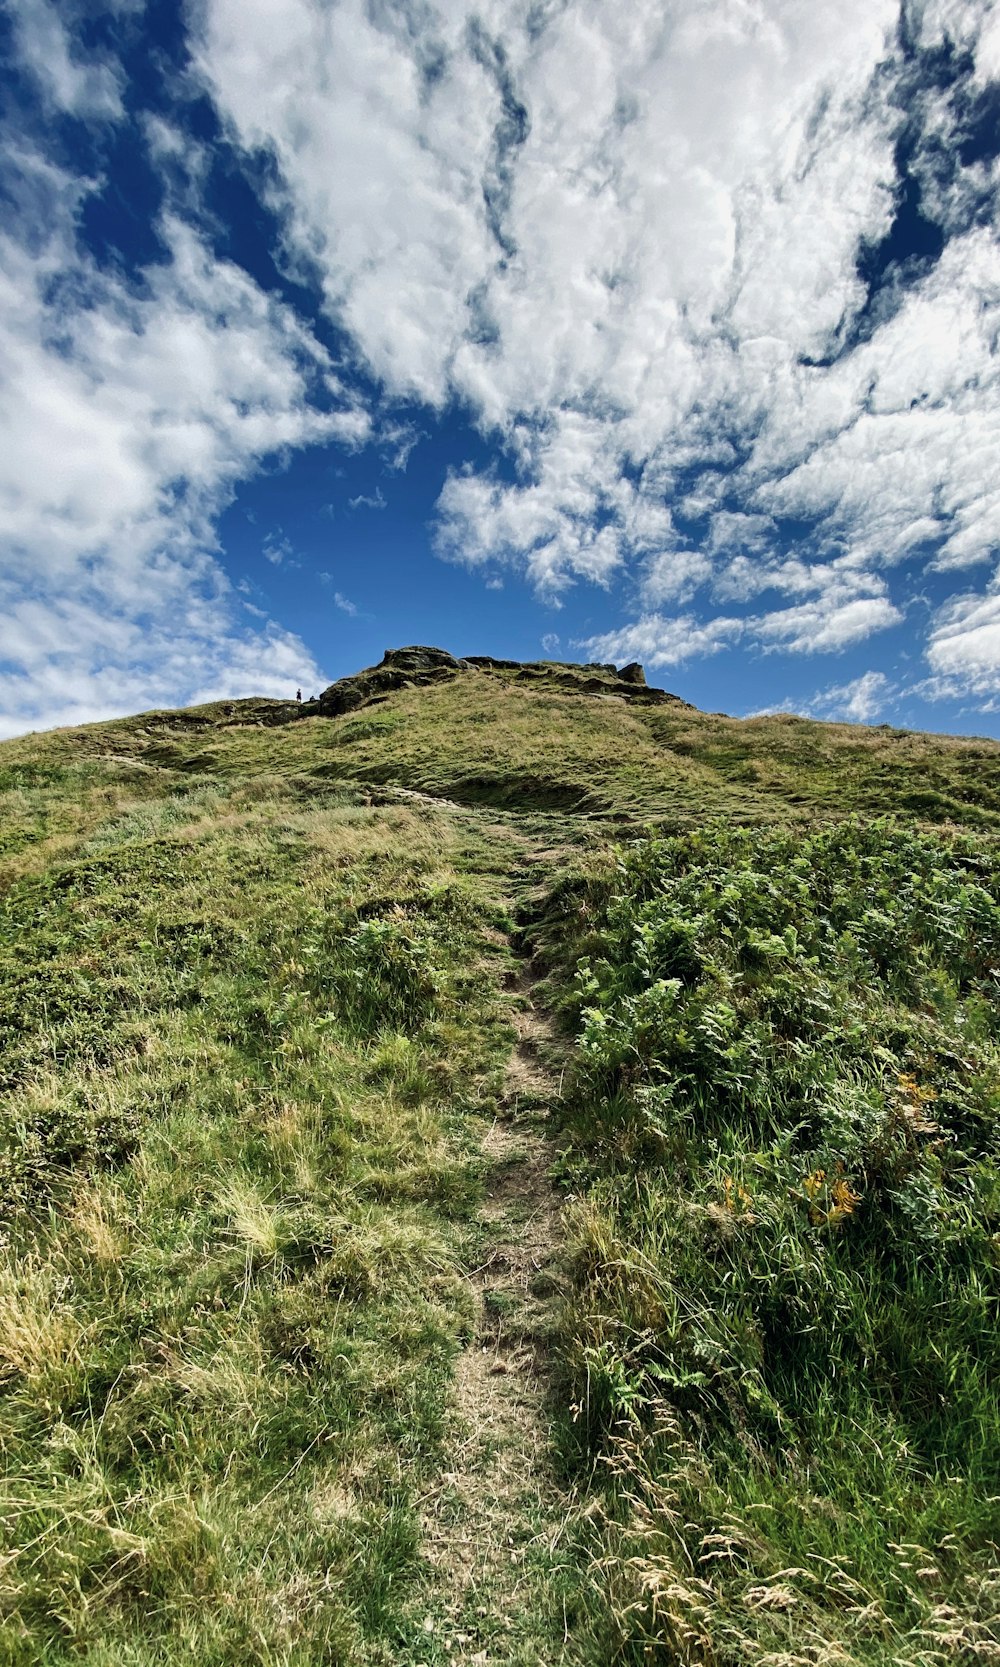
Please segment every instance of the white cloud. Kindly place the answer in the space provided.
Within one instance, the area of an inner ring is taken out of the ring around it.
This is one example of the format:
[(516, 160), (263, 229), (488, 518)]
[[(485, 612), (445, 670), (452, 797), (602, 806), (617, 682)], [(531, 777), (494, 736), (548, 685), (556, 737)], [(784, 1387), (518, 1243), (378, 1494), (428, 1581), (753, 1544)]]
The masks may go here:
[(555, 654), (560, 647), (560, 638), (558, 634), (554, 633), (547, 633), (541, 637), (541, 645), (546, 654), (550, 656)]
[(412, 452), (426, 435), (412, 424), (386, 420), (380, 426), (378, 433), (378, 441), (388, 454), (386, 467), (393, 472), (405, 472)]
[(293, 554), (293, 548), (287, 537), (282, 536), (279, 531), (267, 535), (262, 546), (262, 554), (273, 566), (279, 566), (287, 562), (293, 565), (299, 565), (291, 561)]
[(122, 114), (120, 73), (115, 65), (83, 55), (76, 48), (65, 18), (50, 0), (8, 0), (17, 49), (24, 65), (31, 71), (48, 103), (57, 109), (76, 116), (116, 119)]
[(298, 684), (322, 686), (327, 679), (299, 639), (272, 621), (259, 630), (241, 632), (234, 622), (224, 593), (200, 601), (189, 596), (179, 630), (163, 617), (137, 619), (104, 613), (103, 599), (62, 599), (43, 592), (35, 603), (16, 604), (5, 614), (0, 649), (0, 737), (133, 713), (140, 710), (250, 695), (290, 698)]
[(700, 586), (712, 575), (712, 563), (705, 552), (689, 549), (676, 549), (658, 553), (647, 562), (643, 574), (641, 590), (644, 604), (655, 607), (666, 601), (685, 602), (690, 600)]
[(976, 73), (978, 81), (982, 84), (1000, 79), (1000, 10), (993, 6), (984, 17), (974, 17), (973, 30), (978, 25), (980, 30), (976, 60)]
[(897, 687), (880, 671), (869, 671), (845, 684), (829, 687), (801, 703), (788, 699), (776, 705), (762, 708), (746, 716), (764, 716), (779, 712), (794, 712), (802, 715), (855, 723), (867, 723), (881, 714), (891, 702)]
[[(346, 0), (333, 10), (305, 0), (202, 0), (199, 67), (244, 144), (272, 149), (283, 173), (295, 237), (318, 260), (330, 307), (392, 390), (441, 404), (456, 393), (510, 438), (524, 477), (515, 483), (457, 475), (442, 493), (442, 551), (474, 564), (516, 553), (541, 589), (556, 592), (572, 574), (606, 580), (627, 556), (672, 544), (663, 485), (689, 438), (696, 459), (711, 449), (706, 430), (724, 414), (741, 430), (768, 409), (766, 376), (821, 348), (843, 313), (861, 299), (854, 265), (858, 236), (878, 234), (888, 221), (896, 114), (873, 80), (897, 22), (895, 0), (857, 0), (833, 14), (794, 0), (749, 7), (735, 0), (641, 0), (627, 11), (591, 0), (541, 13), (524, 0), (498, 0), (477, 14), (457, 0), (407, 16)], [(632, 475), (629, 459), (651, 472)]]
[(969, 694), (985, 696), (1000, 692), (1000, 589), (995, 582), (986, 594), (967, 593), (953, 597), (938, 610), (932, 621), (927, 656), (933, 676), (920, 690), (931, 698), (956, 698)]
[(821, 709), (827, 716), (860, 723), (868, 722), (883, 712), (894, 691), (894, 687), (882, 672), (869, 671), (846, 684), (828, 689), (813, 703), (815, 709)]
[(493, 247), (481, 196), (500, 102), (489, 76), (467, 44), (471, 19), (462, 7), (412, 14), (350, 0), (333, 7), (297, 0), (212, 0), (202, 6), (198, 61), (245, 144), (273, 149), (294, 193), (292, 202), (301, 244), (318, 263), (329, 305), (348, 326), (376, 375), (399, 391), (439, 404), (447, 392), (449, 358), (466, 327), (468, 295), (492, 259)]
[(690, 614), (670, 617), (652, 613), (623, 628), (589, 638), (579, 644), (594, 660), (622, 664), (636, 660), (651, 668), (679, 665), (692, 658), (710, 655), (738, 640), (743, 635), (744, 623), (741, 619), (721, 617), (707, 621), (700, 621)]
[(747, 621), (747, 631), (767, 649), (781, 648), (794, 652), (812, 652), (835, 651), (868, 638), (872, 634), (901, 622), (904, 615), (885, 597), (866, 597), (831, 604), (829, 598), (769, 613)]
[[(873, 576), (916, 555), (948, 568), (984, 560), (1000, 543), (1000, 493), (994, 484), (1000, 413), (1000, 262), (993, 228), (968, 205), (992, 186), (982, 164), (944, 179), (932, 136), (955, 134), (951, 98), (898, 45), (899, 0), (851, 0), (829, 7), (798, 0), (582, 0), (543, 9), (527, 0), (445, 0), (405, 12), (352, 0), (200, 0), (197, 64), (236, 136), (276, 157), (293, 245), (318, 265), (328, 306), (390, 393), (443, 406), (456, 397), (509, 449), (510, 470), (454, 472), (439, 498), (439, 552), (489, 573), (511, 560), (552, 600), (579, 577), (606, 585), (638, 560), (645, 608), (687, 603), (712, 576), (721, 602), (793, 587), (775, 521), (788, 516), (817, 528), (803, 568), (849, 554), (871, 583), (824, 624), (803, 608), (765, 616), (755, 635), (771, 645), (835, 647), (899, 617)], [(953, 238), (941, 260), (864, 321), (858, 250), (888, 232), (894, 209), (897, 136), (909, 114), (930, 136), (915, 157), (927, 201)], [(973, 57), (978, 84), (1000, 73), (997, 12), (979, 0), (928, 0), (909, 14), (919, 45), (954, 39)], [(704, 540), (678, 537), (668, 509), (680, 495), (686, 514), (711, 518)]]
[(599, 658), (617, 661), (634, 657), (652, 666), (675, 665), (692, 658), (709, 655), (738, 642), (770, 652), (777, 648), (799, 653), (838, 651), (902, 620), (902, 615), (884, 595), (852, 596), (850, 585), (836, 580), (817, 600), (755, 616), (741, 617), (720, 616), (703, 621), (691, 614), (664, 616), (658, 613), (644, 614), (639, 620), (618, 630), (591, 637), (580, 645)]
[[(332, 599), (335, 607), (350, 617), (359, 617), (360, 611), (356, 604), (339, 590), (334, 590)], [(319, 580), (324, 586), (328, 587), (334, 584), (333, 575), (326, 571), (318, 573)], [(370, 618), (371, 616), (365, 615), (360, 617)]]
[(173, 258), (146, 273), (145, 289), (132, 289), (115, 276), (99, 273), (64, 236), (52, 235), (38, 256), (8, 236), (0, 242), (0, 354), (7, 394), (0, 452), (0, 533), (20, 559), (75, 563), (84, 553), (127, 568), (169, 541), (173, 550), (194, 551), (209, 538), (210, 518), (235, 482), (270, 453), (351, 430), (355, 413), (322, 415), (307, 401), (311, 381), (329, 376), (321, 355), (289, 313), (273, 304), (239, 268), (212, 259), (187, 227), (169, 220), (162, 229)]
[(321, 678), (303, 644), (276, 625), (248, 633), (215, 556), (214, 519), (240, 480), (287, 447), (364, 431), (365, 417), (349, 405), (324, 413), (312, 401), (319, 389), (326, 405), (337, 388), (325, 357), (288, 312), (270, 301), (240, 268), (213, 259), (189, 228), (168, 218), (161, 229), (171, 257), (132, 286), (114, 273), (100, 272), (75, 244), (74, 221), (81, 187), (38, 159), (25, 154), (22, 163), (22, 212), (0, 237), (0, 519), (5, 558), (0, 583), (0, 696), (7, 732), (163, 702), (176, 704), (217, 693), (279, 692), (290, 682)]
[[(771, 513), (827, 517), (828, 529), (852, 538), (856, 530), (872, 561), (896, 561), (921, 541), (938, 540), (937, 566), (961, 566), (987, 558), (1000, 541), (1000, 497), (991, 463), (1000, 440), (1000, 369), (994, 347), (1000, 327), (1000, 251), (992, 233), (981, 227), (951, 241), (931, 275), (909, 293), (896, 315), (854, 353), (831, 369), (789, 383), (784, 403), (776, 404), (758, 441), (754, 466), (762, 474), (754, 499)], [(803, 459), (781, 475), (764, 472), (789, 457), (796, 445)], [(848, 414), (831, 429), (828, 413), (831, 406)]]

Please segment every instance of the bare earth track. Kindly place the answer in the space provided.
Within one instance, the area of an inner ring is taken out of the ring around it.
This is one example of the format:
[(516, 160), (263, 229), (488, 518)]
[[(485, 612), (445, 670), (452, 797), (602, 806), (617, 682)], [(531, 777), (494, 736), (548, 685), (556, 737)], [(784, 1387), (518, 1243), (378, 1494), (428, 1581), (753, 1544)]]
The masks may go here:
[(555, 1152), (545, 1123), (561, 1082), (546, 1060), (552, 1027), (531, 1001), (531, 979), (525, 973), (511, 990), (511, 1019), (518, 1036), (508, 1064), (501, 1110), (482, 1142), (489, 1169), (482, 1213), (482, 1262), (471, 1274), (474, 1303), (473, 1332), (455, 1367), (455, 1433), (440, 1487), (425, 1503), (423, 1525), (425, 1554), (433, 1572), (431, 1608), (423, 1624), (440, 1648), (426, 1659), (525, 1667), (568, 1660), (568, 1626), (557, 1595), (562, 1536), (570, 1505), (555, 1471), (551, 1446), (547, 1339), (559, 1280), (560, 1202), (550, 1174)]

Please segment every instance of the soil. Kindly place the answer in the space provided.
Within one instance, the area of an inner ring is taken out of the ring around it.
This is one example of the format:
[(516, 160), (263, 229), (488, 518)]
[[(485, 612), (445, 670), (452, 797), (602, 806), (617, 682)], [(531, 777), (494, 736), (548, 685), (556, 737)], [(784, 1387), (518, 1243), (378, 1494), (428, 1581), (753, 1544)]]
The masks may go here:
[(550, 1174), (555, 1154), (547, 1123), (561, 1083), (547, 1056), (554, 1050), (551, 1024), (533, 1002), (531, 977), (526, 973), (511, 992), (511, 1018), (518, 1035), (508, 1063), (501, 1111), (484, 1136), (482, 1149), (490, 1167), (482, 1212), (484, 1260), (470, 1275), (475, 1303), (474, 1331), (457, 1362), (454, 1383), (455, 1434), (440, 1488), (426, 1502), (423, 1519), (425, 1551), (438, 1587), (437, 1614), (430, 1614), (424, 1626), (438, 1631), (448, 1661), (485, 1665), (562, 1661), (567, 1640), (559, 1615), (552, 1616), (552, 1576), (569, 1507), (555, 1470), (552, 1453), (548, 1338), (560, 1279), (560, 1200)]

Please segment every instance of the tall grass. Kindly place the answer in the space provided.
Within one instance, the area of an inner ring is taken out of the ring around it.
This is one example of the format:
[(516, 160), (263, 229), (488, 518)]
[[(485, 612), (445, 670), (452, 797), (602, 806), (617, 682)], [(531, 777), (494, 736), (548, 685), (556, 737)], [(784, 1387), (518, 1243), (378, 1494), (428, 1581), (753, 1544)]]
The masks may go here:
[[(469, 1302), (461, 1269), (481, 1179), (467, 1112), (496, 1090), (507, 1045), (483, 934), (498, 918), (489, 885), (469, 876), (475, 839), (432, 810), (302, 802), (293, 784), (172, 792), (170, 778), (143, 778), (138, 798), (118, 783), (73, 807), (40, 869), (8, 868), (0, 912), (0, 1133), (0, 1661), (7, 1667), (76, 1662), (291, 1667), (400, 1660), (420, 1633), (406, 1606), (420, 1563), (418, 1506), (444, 1437), (451, 1361), (467, 1326)], [(512, 861), (493, 838), (492, 862)]]
[(980, 839), (924, 836), (889, 822), (851, 822), (799, 839), (785, 832), (735, 832), (722, 826), (628, 848), (613, 875), (577, 900), (578, 941), (591, 945), (572, 998), (579, 1026), (571, 1130), (588, 1193), (575, 1221), (575, 1295), (567, 1322), (566, 1355), (578, 1442), (605, 1461), (613, 1484), (594, 1563), (619, 1659), (727, 1663), (1000, 1661), (1000, 1329), (1000, 1011), (1000, 851)]

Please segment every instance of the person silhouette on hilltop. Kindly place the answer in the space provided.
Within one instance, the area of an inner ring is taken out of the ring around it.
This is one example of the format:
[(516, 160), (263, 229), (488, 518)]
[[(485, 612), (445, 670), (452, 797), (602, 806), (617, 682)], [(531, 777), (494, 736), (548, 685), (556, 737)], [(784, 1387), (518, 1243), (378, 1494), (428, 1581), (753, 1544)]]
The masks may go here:
[(297, 702), (301, 702), (302, 698), (302, 692), (300, 687), (296, 692), (296, 698)]

